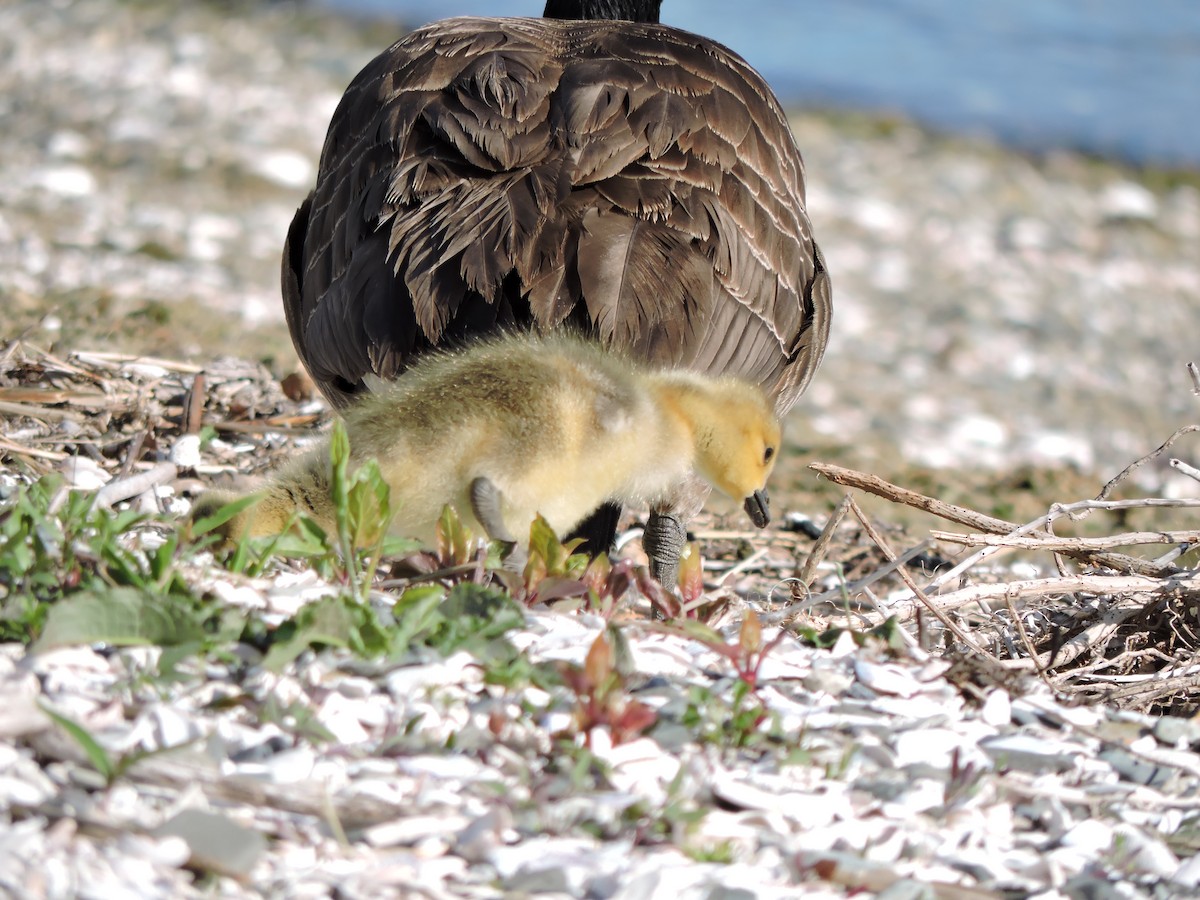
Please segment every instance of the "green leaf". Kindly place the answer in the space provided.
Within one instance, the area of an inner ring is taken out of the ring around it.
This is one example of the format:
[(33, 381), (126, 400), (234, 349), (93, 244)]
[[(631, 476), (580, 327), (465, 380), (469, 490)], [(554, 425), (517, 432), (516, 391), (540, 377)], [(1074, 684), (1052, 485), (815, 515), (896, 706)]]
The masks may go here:
[(350, 452), (349, 438), (344, 424), (341, 420), (335, 420), (331, 434), (329, 447), (331, 464), (330, 490), (336, 516), (339, 537), (342, 542), (344, 551), (350, 549), (346, 546), (350, 537), (350, 527), (348, 509), (348, 493), (350, 482), (348, 469)]
[(445, 505), (435, 526), (435, 540), (438, 557), (446, 565), (451, 566), (465, 563), (469, 557), (469, 551), (472, 540), (472, 535), (452, 506)]
[(406, 589), (396, 602), (392, 611), (395, 622), (392, 632), (392, 655), (402, 654), (418, 636), (431, 632), (443, 623), (443, 615), (440, 608), (446, 594), (445, 589), (437, 585), (422, 585)]
[(381, 473), (377, 462), (372, 459), (363, 464), (354, 474), (348, 492), (347, 501), (350, 531), (354, 547), (376, 548), (384, 541), (391, 518), (390, 490)]
[(326, 645), (347, 648), (366, 656), (376, 656), (386, 651), (389, 642), (387, 634), (381, 629), (370, 607), (344, 596), (323, 599), (306, 605), (287, 626), (281, 627), (277, 633), (279, 639), (272, 645), (263, 662), (264, 667), (271, 671), (279, 671), (311, 645)]
[(436, 633), (430, 636), (430, 643), (446, 655), (468, 644), (477, 650), (511, 630), (521, 627), (525, 620), (524, 611), (507, 592), (491, 587), (467, 582), (454, 585), (439, 609), (442, 622)]
[(236, 515), (259, 502), (262, 497), (258, 494), (251, 494), (232, 501), (220, 507), (211, 514), (195, 521), (192, 525), (192, 534), (197, 537), (204, 535), (226, 523)]
[(748, 609), (745, 613), (739, 634), (739, 645), (742, 652), (746, 657), (758, 652), (762, 646), (762, 633), (761, 624), (757, 615), (753, 609)]
[(116, 776), (116, 768), (109, 754), (92, 736), (89, 732), (76, 722), (54, 711), (44, 704), (38, 704), (44, 713), (68, 733), (80, 746), (97, 772), (105, 779), (106, 783), (111, 783)]
[(32, 648), (35, 653), (55, 647), (79, 644), (106, 643), (118, 646), (154, 645), (169, 646), (203, 640), (205, 636), (203, 623), (198, 613), (179, 600), (132, 588), (116, 587), (74, 596), (60, 601), (50, 608), (42, 634)]
[(681, 620), (673, 624), (685, 636), (700, 642), (712, 648), (725, 648), (725, 639), (721, 633), (708, 625), (695, 620)]

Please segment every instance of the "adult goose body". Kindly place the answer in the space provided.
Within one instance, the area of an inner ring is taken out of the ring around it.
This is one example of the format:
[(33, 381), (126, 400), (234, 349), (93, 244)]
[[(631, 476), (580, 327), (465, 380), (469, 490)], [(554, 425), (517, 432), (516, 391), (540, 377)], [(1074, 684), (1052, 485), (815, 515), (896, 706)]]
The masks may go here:
[[(294, 347), (324, 395), (338, 408), (349, 405), (378, 379), (395, 379), (422, 353), (498, 330), (574, 330), (652, 366), (691, 368), (706, 374), (739, 376), (761, 385), (781, 415), (794, 404), (822, 359), (831, 316), (830, 283), (806, 213), (803, 163), (783, 111), (763, 79), (737, 55), (713, 41), (658, 23), (660, 0), (549, 0), (543, 18), (452, 18), (415, 30), (371, 61), (350, 84), (330, 123), (315, 188), (296, 213), (283, 254), (283, 297)], [(703, 502), (707, 487), (688, 481), (651, 511), (645, 542), (656, 575), (672, 581), (688, 520)], [(612, 509), (594, 519), (592, 536), (610, 540), (616, 517)]]

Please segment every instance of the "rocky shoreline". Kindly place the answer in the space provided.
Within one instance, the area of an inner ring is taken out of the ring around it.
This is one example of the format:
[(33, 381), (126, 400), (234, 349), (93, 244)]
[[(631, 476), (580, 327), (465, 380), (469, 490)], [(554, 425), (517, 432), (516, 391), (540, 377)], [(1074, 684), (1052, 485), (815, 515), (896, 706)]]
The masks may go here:
[[(650, 622), (642, 607), (621, 616), (620, 691), (588, 720), (588, 688), (533, 680), (530, 671), (582, 671), (597, 637), (614, 634), (603, 615), (506, 608), (514, 670), (476, 647), (445, 654), (417, 643), (387, 659), (326, 647), (271, 666), (251, 640), (176, 660), (174, 647), (62, 646), (31, 655), (21, 643), (0, 644), (0, 893), (20, 897), (681, 897), (1089, 898), (1194, 896), (1200, 885), (1200, 733), (1194, 720), (1066, 704), (1016, 643), (1054, 638), (1046, 610), (972, 606), (983, 654), (937, 658), (938, 625), (867, 632), (909, 594), (872, 581), (860, 610), (807, 611), (811, 633), (746, 635), (747, 609), (768, 611), (811, 548), (811, 537), (779, 530), (743, 561), (741, 535), (711, 537), (731, 548), (708, 582), (731, 613), (706, 640)], [(129, 432), (189, 475), (249, 470), (258, 448), (229, 429), (209, 444), (175, 434), (183, 397), (203, 389), (228, 419), (256, 403), (284, 424), (268, 443), (277, 457), (292, 449), (286, 423), (316, 421), (320, 405), (296, 406), (261, 371), (210, 361), (226, 353), (269, 360), (277, 376), (294, 367), (278, 298), (278, 255), (290, 216), (312, 181), (325, 126), (346, 82), (397, 30), (281, 4), (13, 0), (0, 6), (0, 290), (11, 352), (4, 357), (9, 457), (45, 470), (69, 462), (76, 487), (122, 482), (130, 473), (117, 454), (79, 453), (80, 445), (116, 445), (102, 399), (127, 403)], [(1112, 473), (1195, 417), (1184, 365), (1193, 357), (1192, 314), (1200, 297), (1200, 196), (1194, 176), (1144, 173), (1066, 153), (1038, 160), (979, 141), (932, 136), (908, 124), (808, 112), (793, 121), (808, 166), (810, 210), (834, 274), (836, 315), (827, 361), (790, 423), (797, 471), (818, 447), (864, 468), (895, 463), (1003, 469), (1024, 462)], [(306, 603), (338, 593), (309, 568), (233, 575), (200, 554), (178, 575), (198, 597), (264, 629), (294, 620)], [(1144, 598), (1059, 591), (1055, 610), (1102, 623), (1108, 609), (1132, 616)], [(1160, 671), (1189, 678), (1187, 593), (1177, 586), (1172, 624), (1183, 635)], [(183, 477), (134, 499), (139, 508), (186, 514)], [(1195, 492), (1163, 464), (1136, 473), (1150, 493)], [(169, 522), (122, 536), (131, 552), (153, 554), (175, 527)], [(616, 733), (634, 700), (657, 719), (647, 735)], [(1101, 657), (1088, 674), (1115, 689), (1159, 674), (1110, 672)], [(850, 575), (827, 562), (813, 587), (836, 597)], [(113, 352), (191, 359), (207, 367), (207, 388), (197, 387), (195, 366), (121, 357)], [(47, 719), (47, 707), (84, 726), (101, 751)], [(370, 606), (386, 622), (397, 596), (375, 590)], [(1000, 668), (981, 679), (962, 659), (989, 659)], [(28, 479), (0, 466), (5, 497)], [(848, 628), (828, 646), (811, 637), (830, 624)], [(733, 663), (755, 662), (752, 693)], [(1126, 656), (1158, 650), (1131, 639)]]

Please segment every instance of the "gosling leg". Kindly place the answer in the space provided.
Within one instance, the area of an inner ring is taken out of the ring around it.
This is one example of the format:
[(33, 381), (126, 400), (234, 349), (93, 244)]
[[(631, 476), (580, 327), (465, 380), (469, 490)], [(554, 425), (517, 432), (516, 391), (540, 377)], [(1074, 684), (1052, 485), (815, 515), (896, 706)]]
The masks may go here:
[(528, 555), (505, 526), (501, 512), (502, 506), (502, 494), (491, 480), (481, 476), (472, 481), (470, 487), (470, 501), (475, 517), (482, 526), (490, 539), (503, 545), (502, 558), (504, 568), (517, 573), (523, 570)]
[(490, 539), (512, 545), (516, 545), (516, 540), (507, 529), (502, 516), (502, 496), (499, 490), (491, 480), (482, 476), (474, 479), (470, 485), (470, 501), (475, 517), (484, 528)]
[(679, 563), (687, 538), (686, 525), (682, 518), (674, 514), (656, 512), (651, 510), (643, 535), (643, 548), (649, 558), (651, 573), (667, 591), (675, 592), (677, 586)]

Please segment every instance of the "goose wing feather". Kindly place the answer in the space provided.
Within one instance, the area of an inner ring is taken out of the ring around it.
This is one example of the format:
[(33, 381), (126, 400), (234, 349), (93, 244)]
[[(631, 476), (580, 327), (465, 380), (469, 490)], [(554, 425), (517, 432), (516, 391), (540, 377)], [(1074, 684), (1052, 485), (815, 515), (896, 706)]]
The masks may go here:
[(323, 390), (336, 404), (348, 403), (367, 373), (393, 378), (420, 351), (479, 330), (514, 324), (548, 329), (568, 320), (649, 359), (757, 378), (786, 410), (806, 385), (823, 354), (830, 316), (829, 281), (805, 211), (803, 164), (780, 106), (760, 77), (735, 54), (705, 39), (663, 26), (597, 21), (466, 19), (446, 20), (413, 32), (372, 61), (350, 85), (330, 124), (315, 191), (296, 213), (285, 250), (283, 288), (289, 327), (298, 352)]

